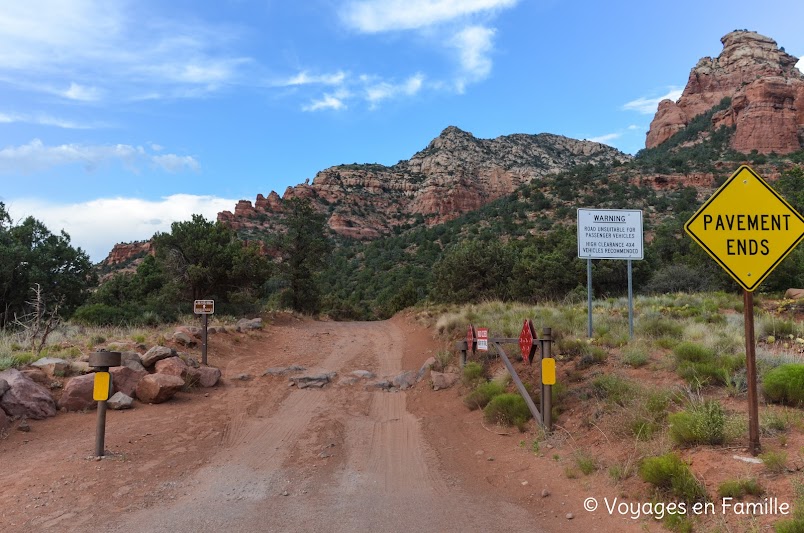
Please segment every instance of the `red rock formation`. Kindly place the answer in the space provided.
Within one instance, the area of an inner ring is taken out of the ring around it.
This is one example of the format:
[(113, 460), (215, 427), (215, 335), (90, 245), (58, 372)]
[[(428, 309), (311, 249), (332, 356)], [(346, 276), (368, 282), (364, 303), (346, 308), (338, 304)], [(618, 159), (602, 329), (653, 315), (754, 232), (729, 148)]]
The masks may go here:
[(114, 246), (107, 257), (102, 263), (103, 265), (114, 266), (125, 262), (137, 257), (143, 257), (148, 254), (153, 255), (152, 245), (152, 241), (137, 241), (130, 243), (119, 243)]
[[(602, 144), (547, 134), (531, 135), (519, 134), (499, 137), (491, 140), (475, 138), (472, 134), (449, 126), (424, 149), (407, 161), (402, 161), (391, 167), (376, 164), (360, 165), (342, 165), (319, 171), (310, 185), (306, 183), (287, 188), (282, 199), (272, 192), (267, 198), (258, 195), (253, 209), (248, 201), (240, 201), (234, 213), (227, 211), (218, 214), (218, 220), (237, 230), (246, 228), (259, 230), (261, 226), (270, 231), (282, 231), (282, 202), (292, 198), (309, 198), (318, 212), (327, 213), (329, 227), (338, 234), (352, 238), (370, 240), (391, 232), (395, 226), (414, 223), (424, 214), (429, 225), (444, 222), (510, 193), (522, 184), (552, 173), (561, 172), (578, 163), (608, 163), (628, 160), (629, 156)], [(263, 222), (245, 218), (250, 210), (273, 215)]]
[(723, 51), (717, 58), (703, 57), (692, 70), (682, 96), (677, 102), (666, 100), (661, 102), (647, 135), (646, 148), (657, 146), (688, 124), (694, 117), (707, 111), (727, 97), (732, 99), (731, 107), (712, 118), (715, 126), (736, 126), (731, 146), (742, 153), (756, 150), (761, 153), (775, 152), (785, 154), (801, 149), (804, 129), (804, 75), (795, 68), (797, 58), (788, 54), (778, 47), (774, 40), (756, 33), (742, 30), (729, 33), (721, 39)]

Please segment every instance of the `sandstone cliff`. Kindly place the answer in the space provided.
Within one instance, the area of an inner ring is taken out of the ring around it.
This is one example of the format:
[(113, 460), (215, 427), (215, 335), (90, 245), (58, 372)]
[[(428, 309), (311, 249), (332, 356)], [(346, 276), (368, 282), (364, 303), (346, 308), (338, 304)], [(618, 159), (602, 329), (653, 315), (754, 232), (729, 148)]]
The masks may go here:
[(677, 102), (666, 100), (661, 102), (647, 134), (646, 148), (654, 148), (688, 125), (692, 119), (717, 105), (725, 98), (731, 98), (731, 106), (715, 115), (712, 120), (715, 127), (730, 126), (736, 128), (730, 146), (738, 151), (785, 154), (800, 150), (804, 144), (804, 76), (795, 66), (798, 59), (779, 48), (774, 40), (751, 31), (739, 30), (728, 34), (721, 39), (723, 50), (717, 58), (703, 57), (692, 70), (682, 95)]
[(625, 162), (632, 158), (615, 149), (595, 142), (576, 140), (549, 134), (528, 135), (518, 134), (489, 139), (480, 139), (451, 125), (410, 159), (389, 167), (377, 164), (336, 166), (320, 171), (310, 183), (287, 188), (281, 200), (275, 191), (266, 198), (259, 194), (255, 203), (245, 200), (238, 202), (233, 212), (223, 211), (217, 218), (246, 235), (281, 229), (282, 202), (289, 198), (309, 198), (320, 211), (327, 213), (329, 227), (339, 235), (368, 240), (390, 233), (393, 228), (423, 222), (434, 224), (449, 220), (512, 192), (521, 185), (551, 174), (559, 173), (579, 164)]

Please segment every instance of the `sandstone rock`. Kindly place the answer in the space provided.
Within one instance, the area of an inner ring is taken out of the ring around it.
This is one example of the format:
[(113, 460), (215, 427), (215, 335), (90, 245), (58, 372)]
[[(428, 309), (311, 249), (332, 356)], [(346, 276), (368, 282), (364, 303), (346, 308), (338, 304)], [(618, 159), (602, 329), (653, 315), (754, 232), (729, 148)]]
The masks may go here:
[(0, 398), (11, 388), (7, 381), (4, 379), (0, 379)]
[(46, 358), (41, 358), (31, 364), (32, 367), (40, 369), (50, 378), (58, 376), (61, 377), (66, 376), (70, 369), (70, 363), (63, 359), (58, 358), (44, 357)]
[(173, 333), (172, 338), (173, 341), (184, 346), (192, 347), (197, 344), (196, 340), (189, 334), (185, 332), (181, 331), (177, 331)]
[(25, 368), (19, 371), (35, 382), (42, 385), (49, 385), (51, 379), (43, 370), (35, 368)]
[(174, 356), (155, 362), (155, 372), (163, 374), (178, 376), (184, 378), (186, 374), (188, 366), (186, 364), (180, 357)]
[[(600, 143), (576, 140), (549, 134), (530, 135), (520, 134), (488, 139), (476, 139), (472, 134), (451, 126), (445, 129), (421, 151), (391, 167), (379, 165), (342, 165), (325, 169), (316, 174), (311, 186), (306, 184), (286, 188), (282, 202), (292, 198), (309, 198), (314, 208), (328, 216), (328, 225), (336, 233), (356, 239), (368, 240), (392, 233), (394, 227), (416, 222), (419, 215), (428, 215), (427, 224), (444, 222), (513, 192), (518, 187), (542, 176), (567, 170), (579, 159), (594, 164), (627, 161), (631, 157)], [(276, 227), (284, 224), (279, 197), (273, 193), (267, 199), (258, 195), (255, 208), (246, 201), (239, 203), (234, 212), (225, 211), (218, 214), (218, 220), (234, 229)], [(265, 222), (249, 218), (255, 212), (267, 215)]]
[(319, 374), (295, 377), (289, 378), (289, 381), (296, 384), (299, 389), (310, 388), (308, 387), (321, 388), (332, 381), (337, 374), (333, 372)]
[(65, 409), (69, 411), (82, 411), (96, 408), (97, 404), (93, 397), (95, 373), (70, 378), (67, 382), (58, 404), (59, 408)]
[(107, 401), (107, 405), (109, 409), (118, 410), (129, 409), (133, 407), (133, 399), (127, 395), (122, 392), (118, 391)]
[(136, 388), (140, 380), (149, 373), (145, 370), (135, 370), (129, 366), (111, 367), (110, 372), (114, 386), (114, 390), (121, 392), (127, 396), (136, 397)]
[(148, 368), (154, 365), (157, 361), (176, 356), (177, 354), (175, 350), (164, 346), (154, 346), (142, 356), (142, 363), (144, 367)]
[(277, 376), (286, 375), (292, 373), (296, 373), (305, 371), (307, 369), (305, 367), (297, 365), (292, 365), (287, 367), (272, 367), (267, 369), (263, 374), (263, 376), (269, 375), (273, 376)]
[(249, 319), (244, 319), (239, 320), (236, 324), (236, 331), (241, 332), (249, 330), (261, 329), (263, 326), (261, 318)]
[(41, 419), (56, 415), (56, 405), (48, 389), (35, 382), (23, 373), (15, 369), (8, 369), (0, 373), (0, 380), (5, 380), (10, 387), (0, 398), (0, 406), (10, 417), (23, 416), (32, 419)]
[(800, 299), (804, 298), (804, 289), (789, 288), (785, 293), (784, 297), (787, 299)]
[(132, 351), (125, 351), (121, 353), (121, 366), (126, 366), (135, 370), (144, 370), (145, 368), (142, 363), (142, 359), (139, 353)]
[(432, 371), (431, 374), (431, 381), (434, 390), (440, 390), (449, 388), (459, 381), (460, 377), (459, 373), (446, 372), (444, 373)]
[(433, 367), (437, 364), (437, 360), (433, 357), (429, 357), (424, 363), (418, 372), (416, 378), (417, 383), (421, 381)]
[(142, 378), (137, 385), (136, 392), (137, 398), (144, 403), (161, 403), (166, 401), (173, 397), (176, 393), (184, 387), (185, 382), (181, 377), (170, 375), (169, 374), (150, 374)]
[(375, 374), (369, 371), (365, 370), (355, 370), (350, 373), (352, 376), (363, 379), (373, 379), (375, 376)]
[(393, 383), (388, 380), (381, 380), (370, 383), (365, 386), (365, 390), (370, 391), (382, 390), (387, 391), (391, 390), (393, 387)]
[(413, 386), (417, 381), (417, 373), (412, 371), (404, 371), (398, 375), (393, 378), (393, 385), (401, 390), (405, 390)]
[(70, 373), (74, 375), (81, 375), (90, 373), (94, 371), (87, 362), (78, 361), (74, 361), (70, 363)]
[(713, 116), (714, 127), (732, 126), (736, 129), (731, 141), (732, 148), (742, 152), (756, 150), (761, 153), (775, 152), (783, 154), (801, 150), (803, 138), (798, 135), (804, 126), (804, 76), (794, 67), (798, 59), (781, 50), (774, 40), (754, 32), (739, 30), (728, 34), (721, 39), (723, 50), (717, 58), (703, 57), (691, 72), (686, 86), (678, 102), (662, 101), (647, 134), (646, 147), (651, 148), (659, 145), (697, 116), (709, 110), (726, 97), (732, 98), (730, 107)]
[(1, 408), (0, 410), (0, 437), (6, 435), (11, 425), (11, 420)]
[(220, 379), (221, 375), (220, 369), (213, 367), (206, 366), (202, 366), (198, 369), (199, 375), (198, 385), (207, 388), (212, 387), (216, 385)]

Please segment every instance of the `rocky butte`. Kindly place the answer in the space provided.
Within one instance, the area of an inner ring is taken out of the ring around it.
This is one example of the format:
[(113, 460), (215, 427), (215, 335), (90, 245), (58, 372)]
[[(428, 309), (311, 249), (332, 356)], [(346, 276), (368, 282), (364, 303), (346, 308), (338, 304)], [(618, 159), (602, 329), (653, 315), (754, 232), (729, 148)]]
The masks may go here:
[(804, 75), (795, 66), (799, 58), (788, 54), (772, 39), (751, 31), (737, 29), (721, 38), (723, 50), (717, 58), (703, 57), (692, 70), (686, 86), (678, 101), (664, 100), (660, 103), (647, 135), (646, 148), (656, 147), (687, 126), (692, 119), (716, 106), (725, 98), (731, 98), (730, 106), (714, 115), (712, 121), (715, 128), (726, 126), (735, 128), (730, 147), (744, 154), (753, 150), (766, 154), (772, 153), (785, 154), (800, 150), (804, 144)]
[(259, 194), (254, 205), (249, 200), (240, 200), (233, 210), (219, 213), (218, 220), (234, 228), (247, 237), (252, 232), (281, 230), (282, 203), (289, 198), (309, 198), (318, 210), (328, 214), (328, 224), (333, 231), (346, 237), (369, 240), (391, 232), (394, 227), (423, 222), (434, 224), (444, 222), (511, 193), (521, 185), (549, 174), (562, 172), (577, 164), (626, 162), (630, 156), (600, 143), (549, 134), (515, 134), (489, 139), (482, 139), (451, 125), (417, 154), (392, 166), (373, 164), (335, 166), (318, 172), (311, 184), (307, 183), (287, 188), (281, 200), (276, 192), (271, 192), (267, 198)]

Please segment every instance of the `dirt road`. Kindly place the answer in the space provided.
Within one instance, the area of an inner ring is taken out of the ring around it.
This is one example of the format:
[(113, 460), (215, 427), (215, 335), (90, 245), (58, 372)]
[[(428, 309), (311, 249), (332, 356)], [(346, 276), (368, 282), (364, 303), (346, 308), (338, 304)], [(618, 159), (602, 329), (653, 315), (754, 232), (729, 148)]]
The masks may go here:
[[(584, 513), (577, 504), (583, 498), (548, 476), (556, 475), (532, 463), (514, 439), (482, 430), (475, 414), (466, 412), (453, 391), (433, 392), (422, 383), (407, 392), (367, 391), (363, 380), (353, 384), (344, 378), (353, 370), (368, 370), (380, 377), (392, 377), (404, 369), (415, 370), (441, 346), (426, 331), (401, 317), (386, 322), (342, 323), (287, 320), (246, 336), (218, 335), (210, 343), (210, 363), (223, 368), (224, 383), (214, 390), (183, 393), (165, 405), (139, 405), (131, 412), (109, 412), (106, 445), (113, 454), (99, 462), (89, 459), (94, 441), (95, 414), (61, 413), (55, 419), (32, 422), (32, 433), (15, 433), (0, 442), (0, 523), (2, 531), (251, 532), (280, 531), (556, 531), (567, 527), (566, 512), (578, 514), (571, 526), (592, 531), (624, 530), (610, 522)], [(312, 372), (338, 372), (335, 382), (320, 390), (289, 387), (286, 377), (262, 376), (266, 368), (300, 364)], [(542, 498), (539, 493), (547, 484), (558, 497)], [(246, 373), (254, 378), (243, 381), (233, 378)]]

